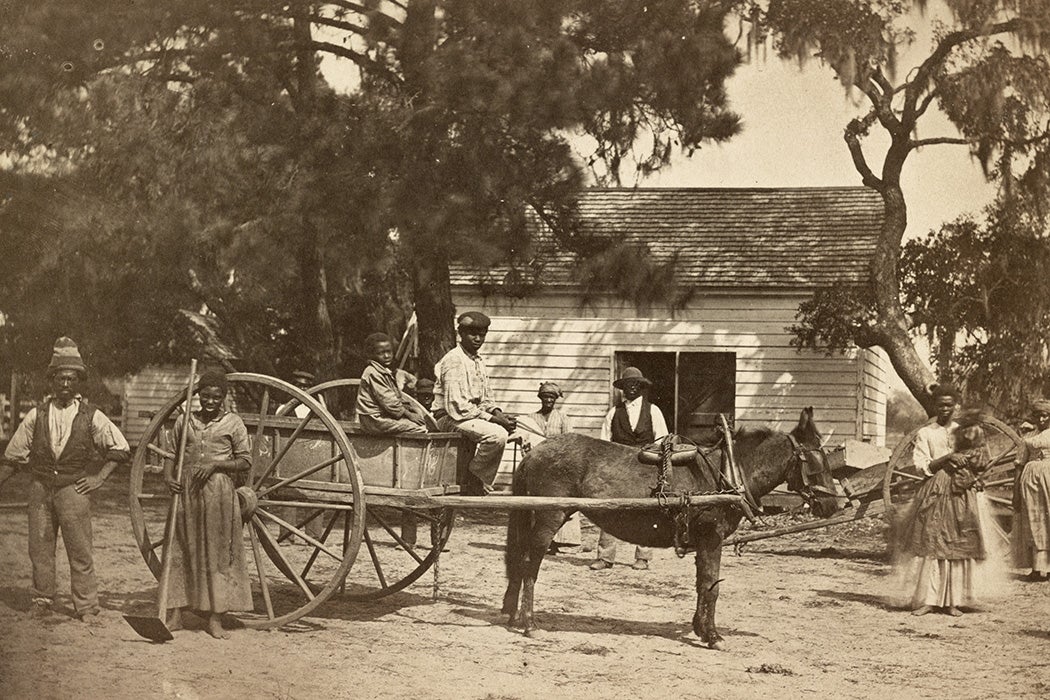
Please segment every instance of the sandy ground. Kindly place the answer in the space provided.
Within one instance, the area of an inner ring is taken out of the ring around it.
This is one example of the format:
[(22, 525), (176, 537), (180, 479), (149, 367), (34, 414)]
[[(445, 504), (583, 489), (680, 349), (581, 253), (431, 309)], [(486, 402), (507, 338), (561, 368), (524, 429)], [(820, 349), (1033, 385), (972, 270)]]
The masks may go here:
[[(0, 698), (248, 697), (305, 698), (674, 698), (833, 697), (1045, 697), (1050, 694), (1050, 583), (1026, 583), (1013, 574), (996, 600), (960, 619), (938, 614), (917, 618), (888, 604), (883, 596), (889, 576), (877, 519), (749, 544), (740, 556), (726, 549), (718, 619), (729, 648), (719, 653), (700, 646), (688, 627), (694, 604), (693, 560), (658, 550), (650, 572), (633, 571), (626, 565), (595, 573), (587, 569), (591, 554), (584, 552), (547, 558), (537, 590), (539, 624), (547, 630), (544, 638), (528, 639), (504, 626), (499, 607), (504, 584), (502, 565), (503, 517), (459, 515), (448, 553), (440, 559), (440, 595), (432, 600), (433, 577), (428, 574), (406, 591), (374, 603), (328, 602), (317, 615), (277, 631), (235, 630), (230, 641), (213, 640), (200, 630), (186, 630), (163, 646), (140, 639), (122, 620), (122, 612), (145, 605), (155, 594), (155, 584), (138, 554), (125, 513), (123, 486), (114, 479), (95, 498), (96, 562), (104, 611), (97, 626), (74, 621), (68, 596), (68, 568), (60, 552), (60, 612), (43, 620), (29, 618), (25, 511), (0, 508)], [(4, 489), (3, 501), (23, 500), (23, 481), (15, 479)], [(597, 532), (589, 527), (584, 540), (593, 545)]]

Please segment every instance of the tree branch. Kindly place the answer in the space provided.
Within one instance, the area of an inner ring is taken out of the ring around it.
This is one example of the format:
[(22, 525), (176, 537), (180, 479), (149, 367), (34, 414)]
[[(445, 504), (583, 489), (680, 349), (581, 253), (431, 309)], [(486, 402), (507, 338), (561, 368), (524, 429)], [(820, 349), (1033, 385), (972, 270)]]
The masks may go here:
[(919, 148), (925, 146), (943, 144), (965, 145), (972, 142), (962, 137), (934, 137), (932, 138), (910, 140), (907, 146), (911, 149)]
[(925, 97), (917, 109), (914, 116), (916, 120), (926, 112), (932, 102), (936, 97), (938, 93), (937, 89), (932, 89)]
[(873, 172), (867, 163), (860, 142), (860, 137), (867, 132), (876, 116), (874, 107), (869, 113), (862, 118), (853, 118), (844, 131), (844, 137), (850, 152), (855, 168), (861, 176), (863, 184), (881, 193), (884, 183)]
[(311, 40), (307, 47), (313, 50), (326, 52), (336, 56), (349, 59), (365, 70), (376, 74), (396, 86), (402, 86), (402, 78), (390, 69), (364, 54), (352, 50), (334, 43)]
[(354, 33), (361, 36), (366, 36), (368, 31), (366, 27), (342, 20), (322, 16), (314, 14), (308, 14), (306, 19), (315, 24), (340, 29)]
[(1024, 28), (1027, 20), (1021, 17), (1016, 17), (1004, 22), (980, 26), (972, 29), (956, 31), (945, 35), (936, 48), (918, 67), (905, 92), (904, 116), (906, 122), (913, 123), (917, 116), (915, 109), (919, 96), (926, 88), (934, 72), (939, 69), (952, 51), (957, 47), (976, 38), (993, 36), (997, 34), (1016, 32)]
[[(358, 3), (347, 0), (325, 0), (324, 4), (334, 6), (357, 14), (366, 18), (370, 21), (379, 21), (391, 27), (398, 28), (402, 27), (403, 23), (399, 20), (384, 13), (376, 11)], [(387, 1), (403, 10), (407, 10), (406, 6), (392, 0)]]

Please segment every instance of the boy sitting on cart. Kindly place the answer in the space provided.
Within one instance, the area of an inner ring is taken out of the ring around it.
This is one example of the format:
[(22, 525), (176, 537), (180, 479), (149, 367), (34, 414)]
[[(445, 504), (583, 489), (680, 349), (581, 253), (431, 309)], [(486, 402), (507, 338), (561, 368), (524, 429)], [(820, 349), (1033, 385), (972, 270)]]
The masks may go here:
[(373, 333), (366, 338), (365, 343), (371, 361), (362, 373), (356, 401), (356, 414), (363, 429), (367, 432), (381, 434), (426, 433), (424, 415), (416, 406), (407, 400), (401, 389), (393, 368), (394, 354), (392, 339), (384, 333)]

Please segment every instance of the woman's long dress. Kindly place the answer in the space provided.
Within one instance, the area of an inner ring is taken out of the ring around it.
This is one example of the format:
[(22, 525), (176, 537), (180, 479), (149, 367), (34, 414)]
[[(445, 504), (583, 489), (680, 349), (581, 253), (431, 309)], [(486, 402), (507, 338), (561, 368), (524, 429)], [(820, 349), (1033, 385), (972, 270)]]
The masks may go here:
[(972, 605), (976, 599), (975, 571), (977, 563), (986, 559), (986, 525), (981, 522), (983, 509), (979, 506), (975, 474), (983, 465), (986, 455), (982, 449), (964, 453), (956, 453), (965, 464), (954, 470), (942, 469), (924, 482), (917, 493), (910, 516), (903, 525), (900, 542), (905, 553), (912, 557), (913, 584), (911, 603), (914, 608), (923, 605), (942, 607)]
[(1011, 547), (1015, 566), (1030, 568), (1043, 573), (1050, 571), (1050, 459), (1044, 458), (1050, 450), (1050, 430), (1046, 430), (1025, 440), (1027, 446), (1036, 452), (1036, 458), (1026, 463), (1016, 482), (1014, 503), (1015, 511), (1014, 525), (1011, 541)]
[(187, 607), (194, 610), (216, 612), (252, 610), (253, 604), (243, 542), (241, 510), (233, 479), (225, 472), (215, 471), (199, 490), (192, 487), (193, 468), (206, 460), (250, 459), (250, 445), (246, 428), (238, 415), (227, 412), (205, 424), (196, 413), (191, 419), (181, 478), (183, 488), (176, 520), (175, 545), (172, 551), (172, 564), (168, 608)]
[[(535, 412), (529, 417), (545, 438), (549, 438), (574, 431), (570, 417), (558, 408), (553, 408), (550, 413), (545, 415), (540, 412)], [(552, 544), (565, 547), (577, 547), (582, 545), (581, 516), (578, 510), (570, 516), (554, 536)]]

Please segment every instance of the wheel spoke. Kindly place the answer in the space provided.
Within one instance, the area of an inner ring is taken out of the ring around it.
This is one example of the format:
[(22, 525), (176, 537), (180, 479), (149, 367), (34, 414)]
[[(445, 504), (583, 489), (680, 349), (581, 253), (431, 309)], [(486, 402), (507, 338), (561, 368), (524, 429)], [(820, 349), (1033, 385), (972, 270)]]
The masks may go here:
[(410, 514), (418, 518), (423, 519), (435, 524), (440, 524), (441, 520), (439, 517), (431, 515), (425, 511), (402, 509), (403, 514)]
[(987, 494), (985, 495), (986, 499), (991, 502), (997, 504), (1001, 505), (1008, 508), (1012, 508), (1012, 500), (1004, 498)]
[(392, 528), (376, 513), (368, 511), (374, 518), (393, 539), (420, 564), (423, 564), (424, 559), (417, 554), (413, 546), (409, 544), (402, 538), (394, 532)]
[[(343, 533), (343, 551), (345, 552), (349, 545), (350, 535), (350, 525), (351, 511), (345, 511)], [(340, 585), (340, 594), (345, 593), (346, 585), (345, 576)]]
[(1011, 441), (1009, 446), (988, 462), (989, 468), (999, 465), (1004, 459), (1017, 449), (1017, 446)]
[(281, 571), (295, 583), (299, 586), (310, 602), (316, 597), (308, 585), (290, 565), (270, 532), (266, 529), (265, 525), (257, 513), (252, 515), (252, 521), (256, 524), (258, 533), (262, 542), (271, 558)]
[[(265, 496), (271, 492), (295, 482), (334, 464), (344, 459), (343, 455), (339, 454), (320, 463), (310, 467), (290, 477), (281, 480), (264, 489), (258, 490), (257, 495), (260, 498)], [(259, 481), (256, 486), (261, 485), (262, 481)]]
[[(316, 510), (296, 526), (301, 529), (305, 527), (325, 511), (320, 510)], [(290, 530), (284, 532), (278, 536), (277, 541), (279, 543), (283, 542), (290, 538), (293, 534)]]
[(260, 553), (260, 549), (257, 537), (255, 531), (255, 526), (252, 522), (248, 528), (256, 566), (259, 577), (261, 589), (267, 613), (268, 618), (272, 620), (275, 616), (269, 590), (269, 586), (264, 569), (264, 564)]
[(382, 568), (375, 550), (374, 544), (366, 526), (363, 532), (364, 540), (382, 588), (386, 588), (387, 584), (383, 573)]
[(259, 508), (257, 512), (279, 525), (291, 531), (305, 541), (313, 545), (323, 551), (335, 560), (341, 564), (343, 558), (338, 554), (324, 545), (323, 543), (310, 536), (304, 531), (298, 528), (279, 517), (263, 509)]
[(254, 485), (256, 488), (266, 480), (274, 471), (282, 459), (286, 456), (292, 445), (313, 417), (312, 409), (310, 409), (307, 414), (301, 421), (287, 440), (279, 452), (272, 460), (263, 473), (256, 481)]
[[(300, 574), (302, 578), (306, 579), (307, 575), (312, 567), (320, 551), (321, 550), (315, 547), (309, 558), (303, 570)], [(332, 514), (332, 518), (326, 526), (321, 538), (321, 542), (325, 541), (331, 532), (339, 515), (338, 510)]]
[(177, 457), (174, 453), (159, 446), (153, 443), (149, 443), (147, 446), (148, 450), (161, 457), (167, 459), (173, 460)]
[(251, 452), (251, 456), (252, 464), (256, 464), (261, 448), (265, 424), (268, 414), (270, 398), (269, 388), (267, 387), (264, 391), (260, 404), (259, 417), (255, 432), (255, 438), (252, 443)]
[(894, 476), (904, 477), (905, 479), (919, 482), (924, 481), (926, 477), (912, 474), (898, 470), (893, 472)]

